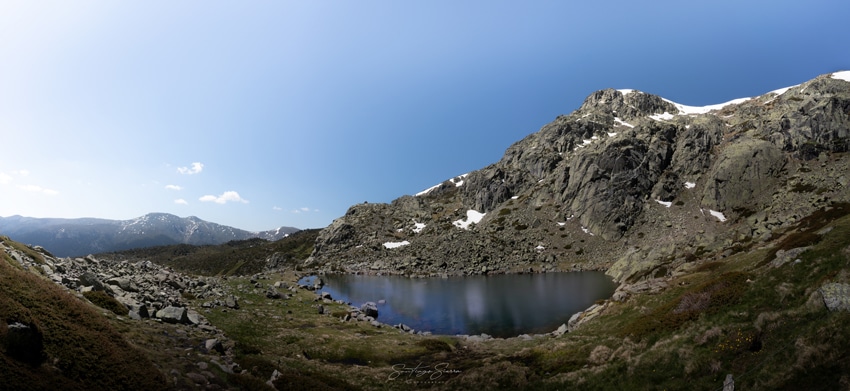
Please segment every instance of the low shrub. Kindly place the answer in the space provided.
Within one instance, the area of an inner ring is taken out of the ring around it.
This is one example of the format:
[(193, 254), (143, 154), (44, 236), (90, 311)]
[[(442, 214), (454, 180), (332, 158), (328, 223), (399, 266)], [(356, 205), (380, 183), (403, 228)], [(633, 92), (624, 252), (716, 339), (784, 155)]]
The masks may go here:
[(129, 314), (129, 309), (124, 305), (103, 291), (89, 291), (82, 294), (88, 300), (99, 307), (110, 311), (118, 315), (125, 316)]
[(625, 327), (621, 333), (624, 336), (631, 336), (639, 339), (658, 332), (668, 331), (677, 329), (685, 323), (696, 319), (703, 314), (712, 314), (737, 303), (744, 294), (748, 286), (746, 282), (750, 275), (740, 272), (731, 272), (722, 274), (716, 278), (686, 291), (675, 299), (665, 304), (659, 306), (649, 314), (642, 316)]

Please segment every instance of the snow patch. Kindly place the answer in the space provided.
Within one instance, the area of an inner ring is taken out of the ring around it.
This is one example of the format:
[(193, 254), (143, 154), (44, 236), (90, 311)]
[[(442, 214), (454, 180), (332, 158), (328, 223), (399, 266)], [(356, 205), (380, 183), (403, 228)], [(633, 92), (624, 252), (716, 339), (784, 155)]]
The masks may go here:
[(746, 97), (748, 98), (741, 98), (718, 104), (703, 106), (691, 106), (683, 105), (663, 98), (663, 100), (676, 106), (679, 111), (679, 115), (699, 114), (703, 114), (707, 113), (711, 111), (719, 110), (726, 106), (735, 104), (739, 104), (747, 101), (753, 98)]
[(635, 90), (631, 89), (618, 89), (617, 91), (624, 95), (626, 95), (635, 92)]
[(511, 199), (514, 200), (518, 199), (520, 197), (518, 196), (512, 196)]
[(415, 233), (419, 233), (427, 226), (425, 225), (427, 224), (423, 223), (414, 222), (414, 227), (412, 231)]
[(556, 223), (560, 226), (565, 226), (566, 224), (566, 222), (558, 222)]
[[(467, 173), (447, 180), (452, 183), (457, 187), (461, 187), (464, 183), (464, 179), (470, 174)], [(443, 184), (441, 183), (430, 187), (420, 192), (415, 194), (415, 196), (421, 196), (425, 195), (434, 190), (438, 188)]]
[(831, 78), (845, 81), (850, 82), (850, 71), (839, 71), (841, 72), (836, 72), (831, 75)]
[(389, 242), (383, 243), (384, 247), (389, 249), (396, 248), (408, 245), (410, 244), (410, 242), (405, 240), (406, 241), (396, 242)]
[(672, 204), (672, 202), (667, 202), (659, 200), (656, 199), (655, 201), (660, 204), (668, 208), (670, 208)]
[(616, 117), (613, 119), (619, 124), (630, 128), (634, 128), (634, 125), (628, 123), (621, 120), (620, 118)]
[(794, 85), (796, 86), (791, 86), (771, 91), (768, 94), (782, 95), (790, 89), (794, 87), (796, 87), (799, 85)]
[(614, 137), (618, 134), (615, 132), (609, 132), (607, 133), (609, 137)]
[(691, 189), (695, 187), (696, 185), (695, 183), (691, 182), (685, 182), (685, 188), (687, 189)]
[(473, 223), (479, 223), (486, 213), (482, 213), (474, 210), (467, 210), (467, 217), (464, 221), (464, 219), (454, 221), (453, 224), (458, 227), (464, 229), (468, 229), (469, 225)]
[(726, 219), (725, 215), (721, 212), (713, 210), (709, 210), (710, 214), (718, 219), (718, 220), (722, 222), (726, 221)]
[(589, 231), (589, 229), (583, 226), (581, 228), (583, 232), (592, 236), (594, 236), (594, 234), (593, 233)]
[(672, 119), (674, 116), (668, 112), (665, 111), (663, 114), (659, 114), (651, 115), (649, 117), (657, 121), (668, 120)]

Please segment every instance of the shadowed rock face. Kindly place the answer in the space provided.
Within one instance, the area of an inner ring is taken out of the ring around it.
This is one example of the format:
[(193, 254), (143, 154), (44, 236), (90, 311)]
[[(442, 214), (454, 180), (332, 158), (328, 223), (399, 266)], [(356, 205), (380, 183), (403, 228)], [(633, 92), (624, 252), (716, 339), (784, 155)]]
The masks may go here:
[(45, 357), (42, 332), (34, 325), (14, 321), (9, 323), (3, 337), (6, 354), (16, 359), (33, 366), (38, 366), (44, 361)]
[[(320, 234), (310, 263), (336, 269), (382, 271), (407, 274), (507, 272), (534, 270), (606, 269), (620, 261), (632, 266), (615, 268), (619, 279), (651, 271), (678, 253), (721, 250), (732, 241), (755, 238), (792, 223), (833, 202), (850, 202), (847, 171), (850, 147), (850, 82), (824, 75), (779, 94), (773, 93), (709, 110), (685, 107), (644, 92), (607, 89), (591, 94), (577, 111), (560, 117), (508, 148), (500, 161), (464, 176), (447, 181), (424, 195), (402, 197), (389, 204), (356, 204)], [(486, 213), (483, 219), (465, 230), (452, 223), (465, 219), (467, 209)], [(387, 249), (382, 243), (408, 241), (409, 245)]]

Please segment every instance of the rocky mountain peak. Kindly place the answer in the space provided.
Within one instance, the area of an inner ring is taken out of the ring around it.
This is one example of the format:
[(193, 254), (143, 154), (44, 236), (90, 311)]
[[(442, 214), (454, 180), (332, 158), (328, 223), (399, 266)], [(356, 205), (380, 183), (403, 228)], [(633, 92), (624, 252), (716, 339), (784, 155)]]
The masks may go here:
[[(379, 270), (397, 273), (425, 272), (470, 273), (583, 268), (606, 269), (618, 278), (629, 278), (662, 266), (675, 253), (715, 250), (741, 239), (753, 241), (836, 202), (850, 202), (847, 171), (850, 166), (850, 82), (846, 72), (818, 77), (800, 85), (776, 90), (761, 96), (701, 107), (686, 106), (640, 91), (606, 89), (591, 94), (577, 111), (561, 116), (509, 147), (500, 161), (437, 186), (415, 197), (405, 196), (389, 204), (364, 204), (355, 206), (320, 234), (311, 262), (332, 264), (336, 268)], [(465, 223), (471, 213), (484, 216), (474, 224)], [(403, 247), (383, 244), (408, 242)], [(413, 231), (417, 224), (427, 227)]]
[(665, 112), (674, 113), (679, 112), (674, 104), (658, 96), (641, 92), (636, 90), (624, 90), (604, 89), (593, 93), (585, 99), (578, 111), (581, 115), (594, 114), (610, 114), (611, 117), (616, 117), (627, 120), (657, 114), (661, 114)]

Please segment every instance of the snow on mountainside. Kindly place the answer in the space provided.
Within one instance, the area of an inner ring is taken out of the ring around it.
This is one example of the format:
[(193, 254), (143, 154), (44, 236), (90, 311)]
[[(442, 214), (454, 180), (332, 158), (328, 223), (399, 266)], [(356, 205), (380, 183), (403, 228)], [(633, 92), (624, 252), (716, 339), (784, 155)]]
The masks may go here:
[(606, 89), (591, 93), (577, 110), (561, 116), (510, 146), (498, 162), (443, 182), (411, 196), (403, 196), (387, 204), (356, 204), (320, 233), (310, 263), (352, 271), (366, 270), (399, 273), (444, 273), (469, 274), (548, 270), (605, 269), (617, 279), (637, 278), (644, 273), (668, 271), (679, 264), (668, 265), (678, 252), (726, 251), (723, 246), (741, 239), (754, 244), (821, 208), (850, 200), (846, 173), (850, 168), (850, 105), (850, 71), (822, 75), (798, 85), (776, 89), (759, 96), (703, 106), (690, 106), (641, 91)]
[[(723, 103), (701, 106), (691, 106), (678, 103), (668, 99), (662, 98), (662, 100), (675, 106), (678, 111), (677, 115), (698, 115), (720, 110), (727, 106), (740, 104), (758, 97), (746, 97), (744, 98), (737, 98)], [(770, 103), (773, 99), (802, 84), (798, 84), (767, 92), (764, 96), (771, 95), (774, 98), (764, 103)], [(839, 71), (831, 74), (829, 78), (850, 82), (850, 71)], [(468, 173), (446, 180), (458, 187), (463, 185), (465, 178), (470, 174)], [(674, 115), (666, 111), (662, 113), (648, 116), (656, 120), (668, 120), (673, 119)], [(424, 196), (439, 188), (444, 182), (430, 187), (415, 194), (415, 196)], [(616, 91), (625, 96), (631, 94), (644, 94), (644, 92), (633, 89), (617, 89)], [(623, 121), (620, 117), (615, 117), (614, 120), (617, 125), (634, 128), (634, 125)], [(587, 140), (583, 140), (583, 145), (587, 145), (593, 142), (594, 138)], [(618, 133), (606, 133), (610, 137), (615, 137)], [(586, 113), (585, 117), (590, 115)]]
[(177, 244), (191, 244), (195, 245), (218, 244), (233, 240), (242, 240), (256, 237), (268, 240), (277, 240), (300, 230), (292, 227), (280, 227), (273, 230), (258, 232), (251, 232), (202, 220), (194, 216), (183, 218), (168, 213), (152, 213), (129, 220), (115, 220), (84, 218), (78, 219), (29, 218), (20, 216), (0, 217), (0, 233), (18, 241), (42, 246), (57, 256), (73, 256), (151, 246)]

